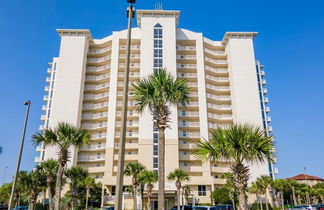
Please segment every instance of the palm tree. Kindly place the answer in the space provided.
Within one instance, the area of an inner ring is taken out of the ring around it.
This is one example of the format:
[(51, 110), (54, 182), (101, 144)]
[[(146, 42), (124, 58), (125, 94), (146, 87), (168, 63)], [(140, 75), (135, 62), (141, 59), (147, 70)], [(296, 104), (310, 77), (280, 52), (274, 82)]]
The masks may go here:
[(267, 197), (268, 192), (268, 188), (271, 186), (272, 182), (272, 178), (269, 176), (261, 175), (263, 176), (258, 177), (256, 182), (260, 184), (262, 194), (266, 195), (265, 196), (266, 206), (266, 210), (269, 210), (268, 201), (268, 195)]
[(231, 169), (233, 183), (238, 193), (239, 203), (239, 210), (243, 210), (247, 209), (247, 204), (246, 193), (249, 177), (249, 167), (244, 165), (245, 162), (250, 163), (254, 163), (270, 161), (274, 160), (274, 144), (271, 136), (266, 136), (265, 131), (259, 128), (249, 124), (236, 124), (225, 128), (219, 127), (212, 131), (210, 140), (201, 140), (197, 143), (196, 156), (199, 160), (205, 161), (209, 160), (213, 162), (223, 159), (233, 161)]
[(249, 192), (253, 194), (256, 194), (257, 200), (258, 203), (259, 201), (260, 209), (263, 210), (263, 207), (260, 195), (261, 193), (260, 186), (258, 182), (252, 182), (250, 187), (249, 188)]
[(40, 192), (42, 192), (46, 187), (46, 175), (38, 166), (36, 169), (28, 174), (28, 179), (25, 180), (28, 182), (24, 183), (26, 187), (26, 191), (25, 191), (29, 196), (29, 208), (27, 209), (34, 210), (36, 206), (37, 198)]
[(285, 183), (287, 184), (287, 188), (290, 189), (288, 190), (292, 192), (293, 201), (294, 205), (298, 205), (297, 204), (296, 189), (298, 185), (298, 183), (294, 180), (289, 180)]
[(178, 210), (180, 210), (180, 198), (181, 182), (185, 181), (189, 181), (190, 179), (190, 177), (187, 172), (184, 171), (180, 169), (175, 169), (174, 171), (170, 172), (167, 178), (171, 181), (175, 181), (176, 182), (177, 194), (177, 206)]
[(86, 188), (86, 205), (85, 209), (88, 209), (88, 202), (90, 195), (90, 189), (94, 188), (96, 184), (95, 182), (95, 178), (94, 180), (93, 178), (88, 176), (89, 177), (86, 177), (83, 183), (83, 184)]
[(188, 204), (189, 194), (191, 193), (191, 189), (189, 185), (184, 185), (183, 184), (182, 189), (186, 203), (187, 204)]
[(272, 186), (275, 190), (277, 195), (275, 196), (277, 196), (276, 200), (278, 201), (278, 206), (281, 206), (282, 209), (284, 209), (284, 197), (283, 197), (285, 189), (286, 189), (286, 181), (282, 179), (277, 179), (273, 181)]
[(72, 198), (72, 209), (75, 209), (77, 202), (77, 198), (78, 188), (83, 184), (85, 180), (89, 175), (87, 170), (82, 168), (78, 166), (74, 167), (72, 167), (66, 171), (66, 176), (70, 181), (70, 187)]
[(33, 135), (32, 138), (36, 146), (42, 143), (46, 146), (53, 146), (58, 147), (58, 160), (59, 164), (56, 176), (56, 181), (54, 201), (54, 205), (56, 210), (60, 210), (60, 202), (62, 182), (62, 176), (64, 171), (66, 167), (67, 162), (69, 159), (69, 148), (72, 146), (79, 148), (83, 146), (89, 145), (90, 141), (90, 134), (85, 130), (81, 128), (74, 127), (74, 126), (64, 122), (60, 122), (57, 127), (53, 129), (49, 128), (44, 130), (43, 132), (39, 132)]
[(189, 100), (189, 89), (187, 84), (185, 80), (179, 78), (175, 79), (171, 74), (166, 71), (166, 69), (159, 69), (147, 78), (143, 78), (138, 81), (134, 86), (135, 90), (134, 95), (136, 103), (136, 107), (137, 111), (141, 113), (147, 108), (148, 108), (152, 115), (155, 123), (155, 127), (158, 131), (158, 140), (159, 144), (158, 149), (159, 158), (158, 163), (158, 181), (159, 185), (158, 202), (158, 210), (164, 210), (164, 204), (165, 174), (165, 129), (169, 126), (170, 120), (170, 105), (184, 105), (188, 104)]
[(145, 186), (146, 184), (147, 196), (148, 197), (147, 204), (147, 209), (150, 210), (151, 210), (151, 201), (153, 185), (155, 183), (158, 181), (158, 176), (156, 172), (147, 170), (145, 170), (141, 172), (138, 177), (138, 182), (143, 185)]
[(145, 170), (145, 166), (142, 164), (138, 162), (131, 162), (127, 164), (125, 170), (124, 169), (124, 174), (128, 176), (132, 176), (132, 187), (133, 191), (134, 207), (135, 210), (137, 209), (137, 201), (136, 199), (138, 188), (137, 188), (139, 184), (138, 179), (139, 174), (143, 171)]
[(43, 162), (41, 162), (38, 168), (46, 175), (47, 191), (49, 202), (49, 209), (52, 210), (53, 210), (52, 194), (53, 188), (52, 186), (54, 185), (56, 180), (55, 180), (58, 167), (58, 165), (59, 165), (57, 161), (50, 159)]

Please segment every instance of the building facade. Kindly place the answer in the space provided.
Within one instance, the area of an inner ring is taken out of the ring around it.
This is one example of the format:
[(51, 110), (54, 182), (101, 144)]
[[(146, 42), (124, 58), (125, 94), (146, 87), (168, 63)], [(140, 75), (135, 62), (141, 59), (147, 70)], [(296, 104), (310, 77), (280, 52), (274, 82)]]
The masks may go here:
[[(210, 203), (210, 192), (226, 183), (220, 176), (229, 171), (230, 162), (204, 163), (196, 161), (193, 152), (196, 146), (195, 142), (202, 138), (208, 139), (209, 131), (217, 126), (224, 126), (236, 123), (252, 123), (270, 131), (268, 112), (264, 73), (254, 55), (253, 40), (257, 34), (256, 32), (227, 32), (221, 41), (212, 41), (201, 34), (178, 27), (180, 12), (167, 10), (138, 10), (136, 14), (138, 27), (132, 29), (130, 76), (130, 89), (128, 107), (126, 152), (125, 157), (126, 162), (139, 161), (151, 170), (158, 170), (158, 154), (157, 133), (153, 128), (152, 117), (148, 111), (140, 114), (135, 111), (131, 85), (140, 78), (152, 74), (154, 69), (165, 68), (174, 76), (186, 79), (190, 88), (190, 104), (186, 107), (171, 107), (171, 128), (166, 130), (166, 162), (165, 175), (177, 168), (187, 171), (191, 178), (189, 184), (193, 192), (193, 198), (201, 203)], [(60, 52), (58, 57), (54, 58), (48, 70), (49, 76), (45, 81), (49, 83), (44, 89), (49, 94), (43, 97), (46, 104), (42, 109), (46, 113), (40, 117), (44, 122), (40, 129), (55, 127), (61, 120), (86, 129), (91, 133), (91, 144), (90, 148), (71, 149), (69, 166), (77, 165), (88, 169), (90, 174), (98, 181), (104, 183), (109, 195), (113, 197), (115, 190), (119, 141), (120, 135), (123, 81), (126, 59), (126, 30), (114, 32), (110, 36), (100, 39), (94, 39), (88, 30), (57, 29), (61, 39)], [(251, 165), (251, 181), (261, 175), (272, 173), (271, 164)], [(41, 155), (34, 160), (39, 162), (56, 157), (56, 148), (38, 146), (37, 150)], [(175, 185), (166, 180), (166, 196), (169, 207), (173, 205)], [(125, 185), (131, 185), (131, 177), (125, 177)]]

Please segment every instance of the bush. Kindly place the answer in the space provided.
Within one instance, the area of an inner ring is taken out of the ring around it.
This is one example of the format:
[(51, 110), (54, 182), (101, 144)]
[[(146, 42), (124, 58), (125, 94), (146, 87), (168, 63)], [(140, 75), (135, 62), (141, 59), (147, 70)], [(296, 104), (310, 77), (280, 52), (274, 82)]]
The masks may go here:
[(212, 192), (211, 196), (215, 204), (232, 204), (232, 202), (230, 198), (230, 192), (227, 188), (223, 187), (222, 188), (216, 189)]
[[(253, 203), (252, 206), (252, 208), (250, 209), (255, 210), (261, 210), (260, 205), (259, 203)], [(266, 203), (262, 203), (263, 210), (267, 209), (266, 208)], [(271, 206), (269, 202), (268, 204), (269, 208), (269, 210), (274, 210)]]

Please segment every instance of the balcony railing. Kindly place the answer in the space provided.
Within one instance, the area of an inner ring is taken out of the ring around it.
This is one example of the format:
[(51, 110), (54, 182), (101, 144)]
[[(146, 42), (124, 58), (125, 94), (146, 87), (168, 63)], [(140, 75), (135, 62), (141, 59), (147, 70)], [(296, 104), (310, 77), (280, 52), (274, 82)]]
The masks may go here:
[(90, 49), (88, 53), (91, 54), (98, 54), (110, 51), (111, 50), (111, 46), (109, 46), (104, 48), (98, 49)]
[(196, 56), (194, 55), (177, 55), (177, 59), (185, 59), (183, 60), (190, 59), (196, 59)]
[(196, 47), (194, 46), (187, 46), (177, 45), (176, 48), (178, 50), (190, 50), (188, 51), (192, 50), (196, 50)]
[(226, 77), (217, 77), (211, 76), (207, 74), (206, 73), (206, 78), (216, 82), (224, 83), (228, 83), (229, 81), (230, 80)]
[[(131, 50), (140, 50), (140, 45), (131, 45)], [(120, 45), (120, 50), (126, 50), (127, 48), (127, 46), (125, 45)]]
[(108, 112), (107, 111), (105, 112), (97, 113), (95, 114), (83, 113), (82, 116), (83, 119), (97, 119), (101, 118), (106, 117), (108, 116)]
[(231, 120), (233, 119), (232, 115), (222, 115), (210, 113), (208, 113), (208, 117), (213, 119), (220, 120)]
[(220, 110), (231, 110), (231, 105), (219, 105), (211, 103), (207, 103), (207, 107), (210, 108)]
[(105, 160), (105, 156), (103, 155), (94, 155), (90, 156), (91, 155), (87, 156), (80, 156), (78, 157), (78, 161), (100, 161)]
[(104, 102), (100, 103), (94, 104), (89, 103), (89, 104), (87, 103), (83, 104), (83, 109), (96, 109), (108, 107), (108, 102)]
[(177, 64), (177, 68), (191, 68), (192, 69), (193, 68), (194, 69), (198, 66), (195, 64)]
[(181, 78), (197, 78), (197, 74), (195, 73), (177, 73), (177, 76)]
[(85, 89), (86, 91), (93, 90), (98, 90), (106, 88), (110, 87), (109, 86), (109, 84), (105, 83), (106, 84), (94, 85), (85, 85)]
[(227, 61), (225, 60), (217, 60), (206, 57), (205, 56), (205, 61), (207, 61), (214, 64), (227, 64)]
[(87, 62), (90, 63), (98, 63), (106, 61), (112, 58), (110, 57), (112, 56), (108, 55), (100, 58), (94, 58), (92, 57), (87, 59)]
[(184, 111), (186, 112), (179, 111), (178, 114), (179, 117), (198, 117), (199, 116), (199, 112)]
[(106, 136), (106, 132), (102, 133), (96, 133), (91, 135), (91, 140), (101, 139), (102, 138), (106, 138), (107, 134)]
[(206, 88), (207, 88), (217, 91), (221, 92), (225, 92), (230, 91), (230, 88), (227, 86), (216, 86), (208, 84), (207, 83)]
[(92, 75), (86, 76), (86, 80), (89, 81), (99, 81), (110, 77), (109, 76), (108, 74), (104, 74), (102, 75), (96, 76)]
[(84, 95), (84, 99), (89, 99), (87, 100), (92, 99), (101, 99), (109, 96), (109, 93), (107, 92), (103, 93), (97, 94), (86, 94)]
[(206, 94), (207, 98), (221, 101), (226, 101), (230, 100), (230, 96), (220, 96), (208, 93)]
[[(139, 59), (140, 58), (140, 54), (131, 54), (130, 57), (132, 59)], [(120, 53), (119, 58), (126, 58), (126, 54), (121, 54)]]
[[(140, 67), (140, 63), (130, 63), (130, 68), (139, 68)], [(126, 66), (126, 64), (124, 63), (119, 63), (119, 67), (121, 68), (125, 68)]]
[(228, 70), (223, 68), (214, 68), (207, 65), (205, 67), (206, 70), (219, 74), (227, 74), (228, 72)]
[(180, 127), (199, 127), (199, 122), (179, 122), (178, 125)]
[(188, 131), (184, 133), (183, 132), (179, 130), (179, 137), (182, 138), (200, 138), (200, 133), (198, 132), (190, 132)]
[(92, 150), (96, 150), (105, 149), (106, 145), (107, 144), (103, 143), (101, 144), (95, 144), (88, 146), (90, 147), (85, 147), (87, 146), (80, 148), (83, 150), (87, 150), (91, 151)]
[(226, 55), (225, 51), (219, 50), (213, 50), (206, 48), (204, 48), (204, 51), (210, 54), (215, 55)]
[(102, 122), (100, 123), (83, 123), (81, 126), (82, 128), (87, 129), (93, 129), (106, 128), (107, 126), (107, 122)]
[(111, 65), (104, 65), (106, 66), (95, 67), (91, 66), (86, 68), (87, 71), (90, 72), (97, 72), (104, 71), (110, 69)]

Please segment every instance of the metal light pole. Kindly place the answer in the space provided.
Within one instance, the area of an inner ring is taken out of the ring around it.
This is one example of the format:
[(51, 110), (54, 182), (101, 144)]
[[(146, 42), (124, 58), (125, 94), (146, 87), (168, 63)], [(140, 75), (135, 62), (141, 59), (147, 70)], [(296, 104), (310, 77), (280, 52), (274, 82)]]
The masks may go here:
[(18, 154), (18, 158), (17, 163), (16, 170), (12, 187), (12, 189), (10, 197), (8, 206), (8, 210), (11, 210), (12, 206), (12, 203), (15, 190), (16, 186), (17, 178), (20, 166), (21, 159), (23, 148), (25, 136), (27, 124), (29, 112), (31, 102), (28, 100), (23, 104), (27, 106), (25, 118), (23, 131), (22, 136), (19, 153)]
[(128, 24), (127, 39), (127, 49), (126, 62), (126, 66), (124, 74), (124, 79), (123, 88), (124, 86), (123, 95), (123, 100), (122, 113), (121, 124), (120, 137), (118, 159), (118, 166), (117, 177), (116, 190), (115, 209), (118, 210), (122, 210), (123, 182), (124, 167), (125, 151), (126, 133), (127, 111), (128, 100), (129, 78), (130, 59), (131, 37), (131, 33), (132, 19), (134, 15), (134, 11), (132, 5), (136, 1), (134, 0), (127, 0), (128, 4), (129, 2), (129, 6), (127, 9)]
[(6, 175), (8, 167), (7, 165), (4, 170), (3, 181), (2, 185), (3, 183), (4, 185), (5, 181)]

